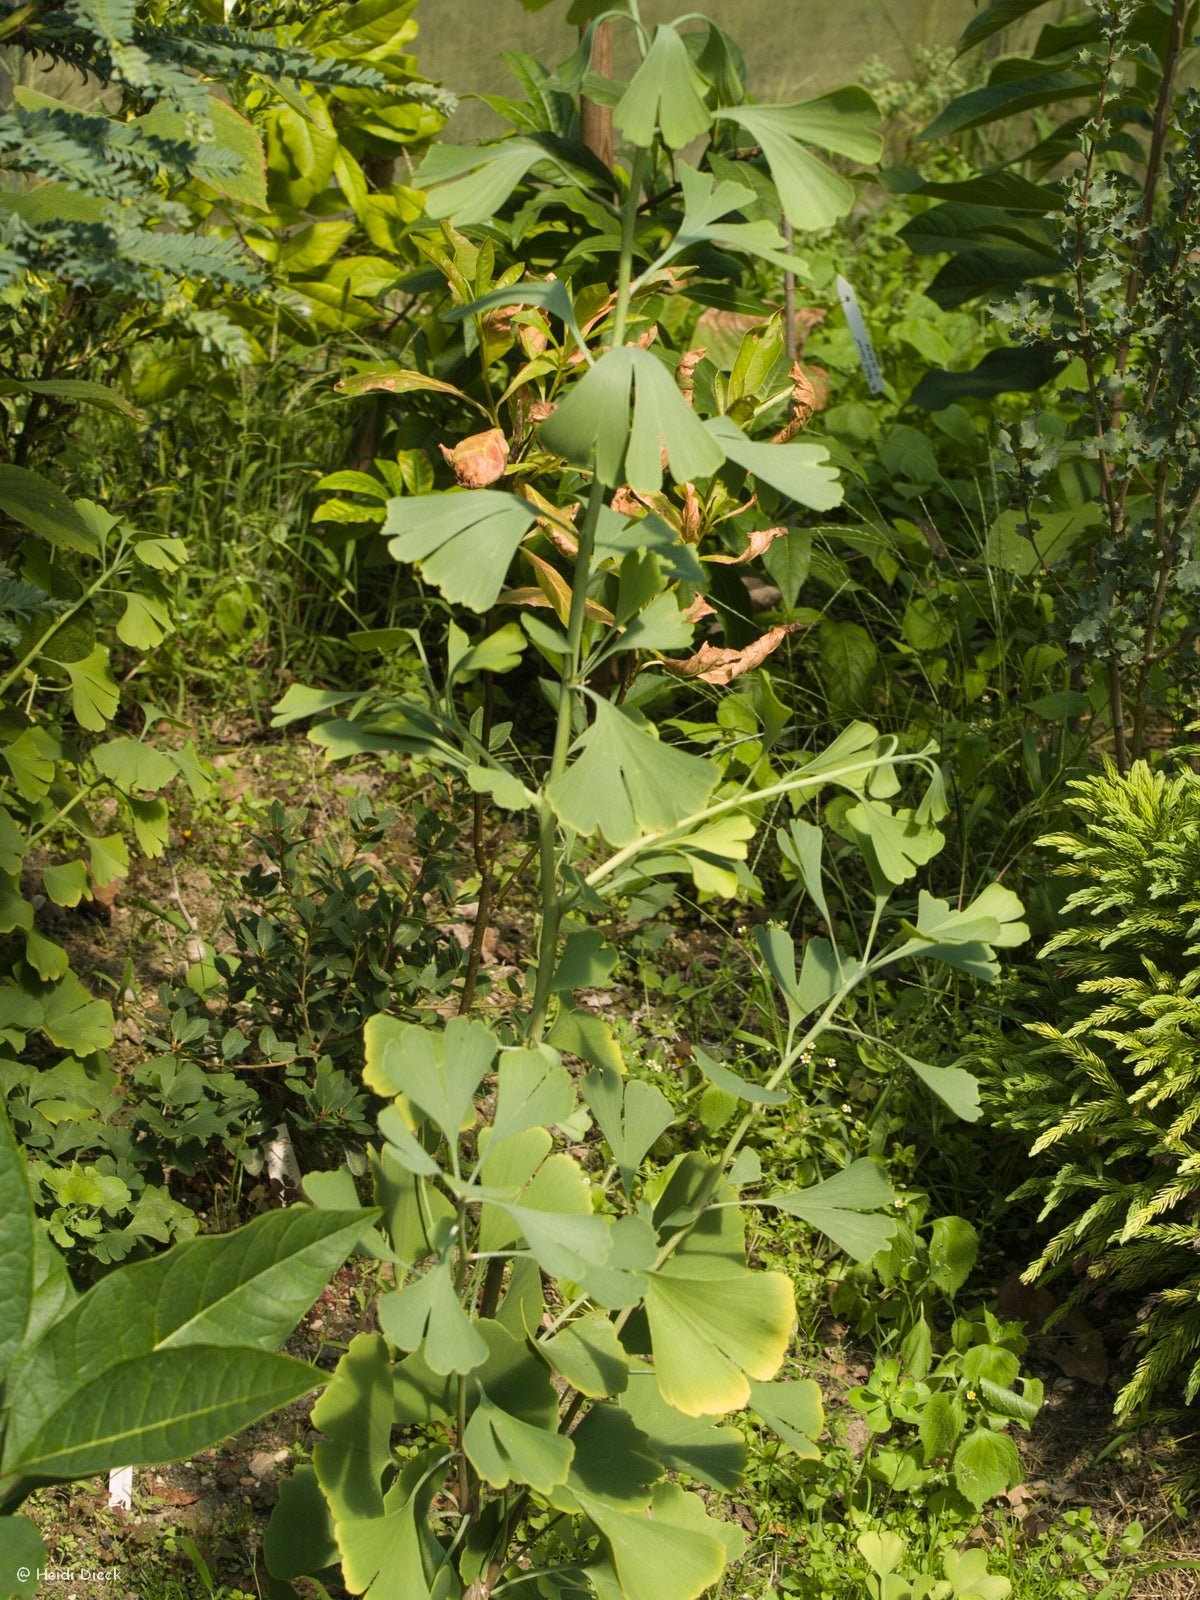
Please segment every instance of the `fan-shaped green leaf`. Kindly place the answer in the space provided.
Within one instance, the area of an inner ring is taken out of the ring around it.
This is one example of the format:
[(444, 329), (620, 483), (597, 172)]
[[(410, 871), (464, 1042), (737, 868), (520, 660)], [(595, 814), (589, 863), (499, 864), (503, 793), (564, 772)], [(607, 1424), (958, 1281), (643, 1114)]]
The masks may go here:
[(872, 1160), (864, 1158), (854, 1162), (830, 1179), (794, 1194), (771, 1197), (768, 1203), (804, 1220), (824, 1233), (856, 1260), (868, 1260), (887, 1245), (896, 1229), (893, 1217), (866, 1215), (879, 1207), (890, 1205), (894, 1199), (894, 1193), (882, 1169)]
[(567, 771), (549, 783), (546, 795), (560, 820), (585, 838), (599, 832), (613, 846), (627, 845), (640, 836), (664, 833), (703, 809), (715, 782), (716, 770), (710, 763), (660, 742), (644, 722), (606, 701), (595, 701), (595, 720), (578, 742), (576, 757)]
[(658, 1385), (664, 1399), (687, 1416), (719, 1414), (742, 1408), (750, 1399), (750, 1378), (765, 1381), (773, 1377), (785, 1357), (796, 1313), (791, 1281), (780, 1273), (754, 1272), (718, 1258), (675, 1258), (646, 1277), (646, 1306)]
[(528, 502), (501, 491), (482, 489), (423, 496), (403, 496), (389, 501), (383, 533), (390, 536), (389, 551), (396, 560), (418, 563), (428, 579), (448, 598), (482, 614), (495, 604), (515, 552), (536, 519), (537, 512)]
[(679, 149), (706, 133), (712, 119), (703, 97), (708, 86), (681, 37), (673, 26), (658, 26), (649, 49), (613, 113), (614, 126), (635, 146), (650, 149), (659, 131), (668, 148)]

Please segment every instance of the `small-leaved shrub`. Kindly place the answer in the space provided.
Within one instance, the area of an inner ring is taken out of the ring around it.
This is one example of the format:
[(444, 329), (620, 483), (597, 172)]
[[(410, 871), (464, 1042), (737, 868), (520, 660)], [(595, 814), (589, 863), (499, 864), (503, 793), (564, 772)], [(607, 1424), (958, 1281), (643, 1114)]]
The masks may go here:
[(1200, 1256), (1197, 1252), (1200, 1181), (1200, 777), (1185, 771), (1173, 777), (1137, 762), (1125, 778), (1111, 769), (1075, 784), (1069, 803), (1077, 825), (1044, 841), (1058, 856), (1056, 872), (1076, 885), (1062, 912), (1062, 925), (1042, 953), (1050, 967), (1026, 974), (1015, 1010), (1026, 1024), (999, 1032), (980, 1053), (995, 1118), (1027, 1139), (1036, 1170), (1017, 1194), (1038, 1196), (1054, 1232), (1025, 1276), (1032, 1282), (1076, 1278), (1066, 1304), (1100, 1296), (1112, 1309), (1128, 1304), (1137, 1367), (1117, 1399), (1122, 1416), (1180, 1387), (1189, 1403), (1200, 1390)]

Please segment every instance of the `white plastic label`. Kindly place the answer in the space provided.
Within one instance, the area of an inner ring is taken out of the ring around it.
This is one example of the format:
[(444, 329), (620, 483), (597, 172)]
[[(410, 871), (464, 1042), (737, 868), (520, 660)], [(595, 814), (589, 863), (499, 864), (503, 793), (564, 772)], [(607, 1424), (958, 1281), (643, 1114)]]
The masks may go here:
[(870, 390), (874, 395), (883, 392), (884, 380), (878, 359), (864, 320), (855, 290), (845, 278), (839, 275), (836, 280), (839, 297), (850, 331), (857, 348), (861, 365)]
[(120, 1469), (111, 1469), (108, 1480), (109, 1494), (109, 1508), (128, 1510), (132, 1509), (133, 1473), (132, 1466)]

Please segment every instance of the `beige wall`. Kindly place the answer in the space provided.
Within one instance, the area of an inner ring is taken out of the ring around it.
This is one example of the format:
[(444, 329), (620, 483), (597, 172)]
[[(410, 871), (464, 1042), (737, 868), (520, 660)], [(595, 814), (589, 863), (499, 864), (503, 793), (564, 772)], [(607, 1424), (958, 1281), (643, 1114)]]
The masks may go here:
[[(972, 0), (707, 0), (641, 0), (644, 21), (660, 22), (696, 10), (711, 16), (737, 40), (747, 56), (752, 96), (767, 100), (804, 97), (855, 79), (868, 59), (877, 55), (901, 72), (915, 47), (952, 42), (977, 10)], [(554, 66), (573, 49), (575, 30), (566, 27), (567, 0), (556, 0), (543, 12), (531, 15), (515, 0), (420, 0), (416, 14), (421, 31), (416, 47), (422, 70), (457, 93), (518, 93), (501, 57), (506, 50), (522, 50)], [(480, 116), (467, 105), (454, 131), (465, 135)]]

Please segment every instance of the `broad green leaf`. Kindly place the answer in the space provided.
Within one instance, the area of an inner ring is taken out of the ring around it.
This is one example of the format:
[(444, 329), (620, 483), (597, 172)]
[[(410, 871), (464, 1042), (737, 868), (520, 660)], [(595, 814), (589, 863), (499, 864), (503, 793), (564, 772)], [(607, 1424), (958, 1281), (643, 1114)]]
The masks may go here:
[(695, 1600), (720, 1579), (728, 1561), (742, 1552), (741, 1532), (708, 1516), (698, 1496), (687, 1493), (672, 1483), (658, 1484), (653, 1492), (649, 1517), (642, 1511), (630, 1513), (613, 1509), (605, 1502), (577, 1490), (578, 1502), (606, 1540), (624, 1600)]
[(585, 1283), (591, 1268), (604, 1266), (612, 1251), (612, 1220), (591, 1211), (591, 1188), (586, 1174), (571, 1157), (559, 1152), (544, 1162), (529, 1185), (515, 1199), (496, 1191), (484, 1191), (487, 1203), (502, 1210), (525, 1240), (532, 1254), (547, 1273)]
[(92, 751), (92, 760), (98, 771), (126, 794), (135, 791), (156, 792), (171, 783), (177, 775), (178, 769), (168, 756), (145, 742), (129, 737), (120, 737), (98, 746)]
[(595, 721), (577, 742), (575, 759), (566, 771), (547, 785), (547, 798), (562, 823), (586, 838), (598, 832), (614, 847), (626, 845), (642, 836), (666, 833), (703, 809), (716, 780), (716, 770), (709, 762), (660, 742), (645, 722), (606, 701), (594, 701)]
[(943, 1559), (943, 1569), (946, 1579), (951, 1584), (953, 1600), (1007, 1600), (1013, 1591), (1011, 1581), (1002, 1575), (988, 1575), (988, 1552), (977, 1548), (957, 1552), (948, 1550)]
[(0, 1110), (0, 1383), (25, 1337), (34, 1295), (36, 1229), (33, 1207), (24, 1162), (6, 1113)]
[(10, 379), (0, 380), (0, 394), (25, 393), (40, 395), (63, 400), (73, 404), (87, 404), (129, 421), (141, 421), (141, 415), (121, 393), (106, 385), (89, 380), (68, 378), (18, 380)]
[(412, 1131), (404, 1115), (396, 1105), (383, 1109), (378, 1118), (378, 1126), (387, 1142), (385, 1148), (390, 1157), (409, 1173), (422, 1178), (433, 1177), (440, 1171), (437, 1161), (432, 1157)]
[(108, 650), (97, 645), (88, 655), (80, 660), (64, 664), (71, 686), (72, 713), (81, 727), (93, 732), (101, 731), (116, 713), (119, 703), (120, 691), (111, 671)]
[(604, 484), (614, 489), (626, 483), (642, 493), (657, 493), (662, 487), (664, 451), (672, 476), (680, 483), (715, 474), (724, 459), (723, 447), (684, 400), (669, 369), (649, 351), (632, 345), (605, 351), (539, 429), (545, 447), (579, 468), (593, 469)]
[(955, 1397), (943, 1391), (935, 1391), (921, 1408), (918, 1430), (924, 1461), (927, 1465), (949, 1453), (962, 1431), (964, 1416), (961, 1405)]
[(822, 446), (804, 441), (774, 444), (751, 441), (728, 416), (718, 416), (702, 424), (719, 446), (725, 457), (799, 504), (822, 512), (841, 504), (843, 492), (836, 469), (831, 465), (828, 451)]
[(533, 1425), (492, 1404), (485, 1394), (473, 1412), (463, 1437), (463, 1449), (482, 1478), (495, 1488), (503, 1488), (512, 1483), (527, 1484), (540, 1494), (547, 1494), (566, 1481), (574, 1452), (570, 1439), (549, 1427)]
[(844, 820), (866, 847), (883, 877), (890, 885), (898, 885), (908, 881), (941, 851), (945, 843), (945, 836), (931, 824), (919, 822), (912, 808), (895, 810), (884, 802), (863, 798), (845, 811)]
[(650, 47), (613, 112), (614, 126), (635, 146), (649, 150), (658, 131), (669, 148), (679, 149), (708, 132), (712, 118), (703, 98), (708, 85), (697, 68), (680, 34), (672, 26), (658, 26)]
[(788, 830), (778, 829), (776, 837), (781, 853), (796, 866), (806, 891), (828, 928), (832, 931), (834, 923), (824, 892), (822, 861), (824, 846), (824, 833), (819, 827), (799, 817), (792, 821)]
[(9, 1447), (22, 1449), (56, 1411), (69, 1409), (70, 1396), (82, 1386), (97, 1383), (117, 1364), (130, 1368), (153, 1353), (193, 1346), (268, 1349), (281, 1343), (377, 1214), (366, 1210), (350, 1214), (318, 1211), (306, 1206), (268, 1213), (232, 1233), (189, 1240), (148, 1261), (128, 1265), (104, 1278), (75, 1303), (33, 1351), (22, 1355), (10, 1397)]
[(929, 1270), (931, 1280), (952, 1297), (963, 1286), (975, 1264), (978, 1255), (979, 1239), (975, 1229), (964, 1219), (955, 1215), (936, 1218), (932, 1225), (929, 1247)]
[(557, 1509), (575, 1512), (580, 1504), (576, 1496), (584, 1495), (617, 1511), (646, 1515), (652, 1485), (665, 1476), (664, 1463), (651, 1451), (645, 1434), (635, 1425), (626, 1409), (603, 1401), (592, 1406), (571, 1436), (576, 1448), (566, 1490), (558, 1490), (550, 1498)]
[(427, 578), (449, 599), (478, 612), (486, 612), (496, 603), (514, 554), (537, 517), (536, 509), (523, 499), (497, 490), (480, 489), (421, 496), (403, 496), (390, 500), (382, 533), (391, 536), (388, 548), (395, 560), (418, 563)]
[[(336, 385), (337, 392), (356, 398), (366, 393), (381, 392), (398, 395), (414, 392), (428, 392), (447, 395), (478, 410), (485, 409), (452, 384), (420, 372), (391, 365), (379, 364), (366, 367), (344, 377)], [(386, 499), (386, 492), (377, 480), (364, 473), (339, 472), (323, 478), (316, 486), (319, 490), (350, 490)]]
[(356, 1334), (313, 1411), (312, 1423), (324, 1436), (313, 1449), (313, 1468), (334, 1524), (347, 1518), (381, 1515), (383, 1504), (382, 1476), (391, 1460), (391, 1435), (393, 1411), (393, 1384), (390, 1358), (385, 1340), (378, 1334)]
[(268, 1570), (274, 1578), (289, 1579), (319, 1572), (337, 1563), (339, 1556), (328, 1505), (310, 1465), (303, 1463), (294, 1469), (292, 1476), (280, 1483), (278, 1499), (263, 1536), (263, 1553)]
[(872, 1571), (885, 1580), (895, 1571), (907, 1553), (906, 1541), (899, 1534), (888, 1531), (882, 1532), (868, 1531), (857, 1538), (855, 1542), (857, 1548)]
[(631, 1193), (634, 1177), (645, 1155), (675, 1120), (675, 1113), (666, 1097), (655, 1087), (639, 1080), (625, 1081), (612, 1069), (599, 1067), (586, 1075), (582, 1085), (584, 1097), (598, 1124), (618, 1169), (627, 1196)]
[[(220, 1440), (325, 1382), (325, 1375), (315, 1368), (268, 1351), (224, 1345), (159, 1349), (105, 1366), (95, 1377), (77, 1384), (57, 1409), (41, 1406), (45, 1418), (31, 1435), (13, 1418), (5, 1441), (4, 1470), (35, 1478), (79, 1478), (107, 1471), (114, 1461), (135, 1465), (151, 1465), (183, 1458)], [(47, 1337), (53, 1341), (59, 1323)]]
[(41, 1027), (51, 1041), (60, 1048), (84, 1057), (95, 1051), (108, 1049), (113, 1043), (113, 1014), (109, 1002), (95, 999), (84, 989), (74, 972), (68, 972), (52, 989), (41, 997)]
[(548, 163), (569, 176), (570, 168), (551, 148), (531, 138), (516, 136), (488, 146), (455, 146), (440, 142), (433, 145), (415, 175), (416, 186), (426, 190), (426, 214), (433, 219), (451, 219), (458, 228), (492, 220), (529, 172), (540, 163)]
[(961, 55), (990, 37), (1020, 21), (1030, 13), (1050, 3), (1050, 0), (990, 0), (989, 4), (967, 24), (958, 41), (957, 54)]
[(606, 984), (619, 958), (616, 950), (606, 943), (602, 934), (596, 930), (583, 930), (568, 935), (554, 975), (554, 988), (556, 992), (570, 991), (581, 988), (599, 988)]
[(764, 219), (748, 222), (730, 222), (722, 220), (732, 212), (744, 210), (757, 204), (757, 197), (752, 189), (733, 181), (718, 181), (710, 173), (698, 171), (682, 161), (678, 166), (684, 199), (684, 215), (675, 238), (656, 264), (660, 267), (667, 261), (698, 244), (711, 243), (764, 260), (781, 269), (808, 277), (807, 264), (791, 255), (783, 238), (774, 224)]
[(378, 1303), (379, 1323), (385, 1334), (398, 1348), (407, 1351), (422, 1349), (432, 1370), (437, 1374), (466, 1373), (481, 1365), (488, 1358), (488, 1347), (463, 1310), (447, 1265), (439, 1263), (404, 1288), (383, 1294)]
[(38, 474), (18, 466), (0, 464), (0, 511), (46, 540), (52, 546), (95, 557), (101, 554), (101, 543), (93, 527), (60, 489)]
[(576, 1101), (573, 1078), (562, 1065), (558, 1052), (547, 1045), (537, 1047), (505, 1050), (500, 1054), (496, 1110), (492, 1125), (491, 1141), (499, 1141), (534, 1127), (550, 1127), (566, 1121), (575, 1109)]
[(33, 928), (34, 916), (32, 903), (21, 894), (16, 886), (16, 874), (0, 874), (0, 933), (6, 934), (19, 930), (30, 932)]
[(557, 317), (572, 334), (580, 349), (587, 350), (587, 342), (578, 324), (570, 296), (564, 284), (556, 279), (549, 282), (521, 282), (509, 287), (495, 289), (466, 305), (452, 308), (442, 314), (443, 320), (449, 322), (462, 321), (474, 316), (481, 316), (498, 309), (516, 306), (536, 306)]
[(311, 716), (319, 716), (348, 701), (358, 698), (356, 691), (331, 691), (319, 690), (293, 683), (273, 708), (272, 728), (279, 728)]
[(813, 1380), (806, 1379), (790, 1382), (752, 1383), (749, 1407), (759, 1418), (804, 1459), (819, 1459), (821, 1453), (816, 1443), (825, 1426), (824, 1410), (820, 1388)]
[(915, 1075), (957, 1116), (964, 1121), (975, 1122), (982, 1116), (979, 1080), (966, 1070), (957, 1066), (937, 1067), (917, 1060), (905, 1054), (903, 1058)]
[(893, 1217), (868, 1215), (878, 1208), (892, 1204), (895, 1196), (883, 1170), (871, 1159), (864, 1158), (854, 1162), (830, 1179), (794, 1194), (771, 1197), (768, 1203), (804, 1220), (823, 1233), (855, 1259), (867, 1261), (887, 1245), (896, 1230)]
[(633, 1372), (619, 1403), (646, 1437), (655, 1455), (668, 1470), (683, 1474), (719, 1492), (727, 1492), (739, 1486), (745, 1471), (747, 1456), (745, 1443), (740, 1433), (732, 1428), (720, 1426), (704, 1418), (686, 1416), (664, 1400), (652, 1372)]
[(993, 882), (962, 910), (953, 909), (948, 903), (922, 890), (918, 898), (918, 916), (916, 926), (906, 923), (902, 925), (910, 940), (897, 954), (926, 954), (980, 977), (994, 979), (999, 970), (993, 954), (996, 948), (1011, 948), (1029, 939), (1029, 927), (1020, 920), (1024, 912), (1023, 904), (1011, 890)]
[(629, 1379), (629, 1362), (611, 1321), (600, 1313), (592, 1313), (579, 1318), (549, 1340), (536, 1344), (538, 1352), (560, 1377), (581, 1393), (596, 1399), (620, 1393), (625, 1390)]
[(25, 1345), (31, 1346), (72, 1307), (77, 1297), (63, 1257), (51, 1240), (45, 1223), (36, 1227), (33, 1260), (33, 1298), (25, 1334)]
[(45, 1544), (36, 1525), (26, 1517), (18, 1515), (0, 1515), (0, 1597), (4, 1600), (33, 1600), (42, 1585), (37, 1572), (50, 1564)]
[(878, 651), (868, 631), (857, 623), (826, 618), (817, 631), (817, 650), (822, 672), (823, 686), (833, 706), (840, 712), (850, 712), (862, 707), (867, 698), (879, 661)]
[(1002, 80), (958, 96), (942, 112), (918, 137), (922, 142), (940, 139), (1027, 112), (1043, 105), (1059, 105), (1073, 98), (1095, 96), (1097, 81), (1095, 73), (1066, 70), (1057, 72), (1034, 73), (1024, 78)]
[[(369, 1158), (375, 1185), (376, 1201), (383, 1209), (382, 1228), (398, 1261), (407, 1267), (443, 1249), (455, 1215), (453, 1206), (439, 1189), (411, 1170), (405, 1161), (397, 1159), (390, 1144)], [(374, 1243), (373, 1236), (363, 1247), (370, 1248)]]
[[(426, 1564), (427, 1555), (441, 1556), (444, 1552), (426, 1536), (425, 1527), (429, 1503), (436, 1490), (436, 1452), (425, 1452), (406, 1462), (384, 1499), (381, 1513), (369, 1517), (343, 1519), (334, 1528), (342, 1559), (342, 1578), (353, 1594), (366, 1594), (368, 1600), (434, 1600)], [(439, 1586), (438, 1600), (446, 1595), (445, 1587)]]
[(773, 177), (784, 213), (795, 227), (811, 233), (831, 227), (849, 212), (855, 202), (854, 186), (810, 153), (808, 144), (865, 163), (876, 163), (882, 152), (878, 107), (864, 89), (849, 87), (807, 102), (790, 105), (735, 106), (722, 108), (717, 115), (740, 124), (760, 147)]
[(142, 651), (154, 650), (174, 628), (174, 623), (165, 604), (151, 595), (137, 592), (128, 594), (124, 611), (116, 626), (118, 639), (132, 648)]
[(62, 755), (61, 745), (48, 729), (34, 725), (23, 730), (17, 738), (4, 745), (0, 751), (8, 767), (18, 793), (24, 800), (39, 801), (46, 795), (54, 779), (56, 764)]
[(771, 1089), (747, 1082), (710, 1056), (698, 1046), (693, 1046), (693, 1057), (699, 1069), (707, 1080), (725, 1093), (748, 1103), (772, 1106), (786, 1103), (792, 1097), (788, 1091)]
[(1006, 1434), (994, 1432), (986, 1428), (977, 1428), (963, 1438), (955, 1451), (952, 1462), (952, 1476), (955, 1485), (976, 1510), (980, 1510), (987, 1501), (1004, 1493), (1022, 1480), (1022, 1471), (1020, 1458), (1013, 1440)]
[(43, 885), (47, 895), (54, 904), (71, 907), (77, 906), (90, 892), (87, 867), (83, 861), (74, 861), (43, 868)]
[(25, 854), (25, 838), (9, 811), (0, 808), (0, 873), (14, 876), (22, 870)]
[(378, 1093), (389, 1097), (404, 1094), (454, 1143), (472, 1105), (475, 1092), (494, 1061), (498, 1046), (496, 1038), (483, 1023), (456, 1016), (440, 1030), (426, 1028), (382, 1014), (369, 1019), (364, 1030), (365, 1054), (364, 1081)]
[(53, 983), (63, 978), (70, 968), (70, 959), (67, 952), (62, 946), (40, 934), (36, 929), (30, 929), (25, 936), (25, 959), (43, 981)]
[(738, 1410), (750, 1401), (750, 1379), (766, 1381), (774, 1377), (785, 1356), (796, 1314), (791, 1280), (779, 1273), (755, 1272), (720, 1259), (684, 1259), (677, 1255), (647, 1277), (645, 1300), (659, 1389), (666, 1401), (690, 1417)]

